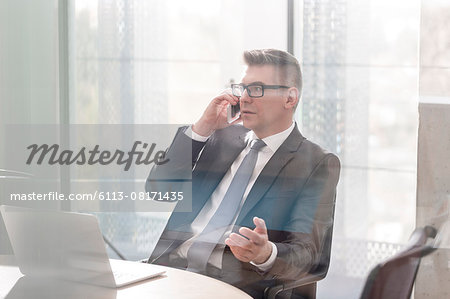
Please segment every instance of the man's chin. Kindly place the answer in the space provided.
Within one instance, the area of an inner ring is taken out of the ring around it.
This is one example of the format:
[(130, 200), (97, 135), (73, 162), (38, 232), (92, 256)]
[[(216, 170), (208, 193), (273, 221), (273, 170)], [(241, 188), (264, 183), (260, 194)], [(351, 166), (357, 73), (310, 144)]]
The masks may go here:
[(246, 128), (250, 130), (253, 130), (254, 126), (253, 122), (249, 121), (250, 120), (243, 119), (242, 121), (242, 125)]

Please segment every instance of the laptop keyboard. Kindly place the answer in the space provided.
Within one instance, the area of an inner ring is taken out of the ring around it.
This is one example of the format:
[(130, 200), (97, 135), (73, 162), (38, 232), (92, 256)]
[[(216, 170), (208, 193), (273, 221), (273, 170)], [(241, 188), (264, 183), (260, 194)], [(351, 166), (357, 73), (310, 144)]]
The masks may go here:
[(140, 262), (127, 262), (114, 260), (110, 260), (111, 268), (117, 286), (125, 284), (139, 281), (163, 274), (161, 273), (165, 272), (158, 268), (152, 267), (153, 265), (138, 263)]

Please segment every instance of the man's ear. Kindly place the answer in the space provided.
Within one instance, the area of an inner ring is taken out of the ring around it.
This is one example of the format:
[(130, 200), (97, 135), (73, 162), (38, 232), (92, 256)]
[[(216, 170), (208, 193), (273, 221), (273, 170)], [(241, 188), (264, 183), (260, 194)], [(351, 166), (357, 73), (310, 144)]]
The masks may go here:
[(292, 109), (296, 107), (297, 103), (299, 100), (299, 92), (297, 88), (293, 87), (290, 87), (288, 91), (288, 95), (286, 99), (285, 106), (285, 108), (290, 109)]

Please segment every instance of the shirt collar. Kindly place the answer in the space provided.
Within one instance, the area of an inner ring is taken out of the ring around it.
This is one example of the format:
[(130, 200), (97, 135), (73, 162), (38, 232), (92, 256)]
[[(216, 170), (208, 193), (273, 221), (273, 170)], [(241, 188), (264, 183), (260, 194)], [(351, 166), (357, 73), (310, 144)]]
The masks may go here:
[[(273, 152), (276, 152), (281, 145), (287, 138), (293, 130), (295, 126), (295, 122), (293, 121), (290, 127), (287, 129), (283, 131), (273, 135), (263, 138), (262, 141), (264, 141), (269, 149)], [(251, 141), (258, 139), (256, 135), (253, 131), (249, 131), (246, 135), (245, 139), (247, 142), (247, 144), (251, 144)]]

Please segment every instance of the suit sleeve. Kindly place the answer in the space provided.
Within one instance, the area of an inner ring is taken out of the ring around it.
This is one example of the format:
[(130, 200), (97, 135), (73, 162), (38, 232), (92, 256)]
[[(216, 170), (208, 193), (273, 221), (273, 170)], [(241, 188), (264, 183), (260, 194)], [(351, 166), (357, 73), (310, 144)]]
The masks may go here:
[(336, 187), (338, 182), (340, 170), (340, 163), (338, 158), (332, 154), (327, 154), (317, 165), (311, 173), (305, 185), (296, 199), (285, 228), (283, 232), (284, 236), (284, 240), (280, 242), (275, 242), (278, 252), (276, 260), (274, 265), (267, 274), (271, 278), (275, 278), (287, 280), (293, 280), (298, 279), (313, 268), (318, 266), (322, 263), (329, 263), (329, 257), (322, 255), (331, 245), (331, 237), (333, 224), (335, 200), (336, 196)]
[(206, 142), (195, 141), (185, 134), (187, 127), (180, 127), (177, 132), (172, 143), (165, 153), (165, 158), (168, 162), (161, 165), (154, 165), (151, 170), (146, 182), (145, 188), (146, 192), (157, 191), (167, 191), (168, 185), (172, 191), (176, 191), (178, 183), (186, 182), (190, 182), (192, 177), (192, 170)]

